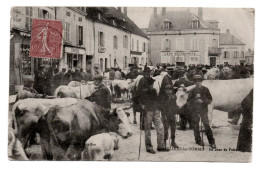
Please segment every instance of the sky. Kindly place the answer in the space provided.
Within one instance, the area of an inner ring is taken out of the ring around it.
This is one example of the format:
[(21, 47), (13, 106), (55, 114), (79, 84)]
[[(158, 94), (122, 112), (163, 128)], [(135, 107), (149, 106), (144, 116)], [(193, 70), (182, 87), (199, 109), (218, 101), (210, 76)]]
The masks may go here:
[[(254, 49), (254, 11), (248, 8), (203, 8), (203, 18), (206, 20), (218, 20), (219, 24), (220, 32), (222, 33), (226, 32), (226, 29), (229, 29), (231, 34), (232, 34), (238, 38), (247, 45), (244, 47), (247, 49)], [(148, 26), (150, 17), (153, 13), (153, 8), (145, 7), (128, 7), (127, 12), (128, 17), (134, 21), (139, 28), (147, 28)], [(189, 10), (195, 14), (198, 14), (198, 8), (176, 8), (168, 7), (165, 11), (182, 11)], [(157, 14), (161, 13), (161, 8), (157, 6)]]

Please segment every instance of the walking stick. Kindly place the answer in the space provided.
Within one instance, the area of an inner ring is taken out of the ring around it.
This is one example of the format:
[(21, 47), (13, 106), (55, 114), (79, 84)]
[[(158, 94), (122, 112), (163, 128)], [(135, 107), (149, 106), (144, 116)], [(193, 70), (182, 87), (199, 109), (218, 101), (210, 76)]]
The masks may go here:
[(139, 114), (143, 116), (141, 116), (140, 129), (140, 135), (139, 148), (138, 160), (140, 160), (141, 144), (142, 130), (142, 128), (143, 124), (142, 126), (144, 115), (143, 111), (142, 109), (142, 113)]
[(201, 134), (203, 135), (201, 135), (203, 147), (203, 151), (204, 149), (204, 144), (203, 133), (203, 129), (202, 118), (201, 121)]

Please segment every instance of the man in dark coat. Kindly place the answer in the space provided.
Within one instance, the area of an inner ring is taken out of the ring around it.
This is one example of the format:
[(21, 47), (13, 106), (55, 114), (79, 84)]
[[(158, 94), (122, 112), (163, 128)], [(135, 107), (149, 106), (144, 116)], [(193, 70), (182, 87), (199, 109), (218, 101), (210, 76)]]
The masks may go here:
[(86, 98), (87, 99), (91, 101), (96, 103), (96, 104), (101, 106), (105, 108), (111, 109), (111, 92), (102, 82), (103, 78), (101, 74), (98, 74), (93, 77), (94, 83), (95, 87), (96, 85), (96, 90), (91, 96)]
[(173, 88), (171, 84), (169, 84), (165, 86), (165, 88), (164, 93), (161, 94), (160, 99), (160, 106), (164, 128), (164, 140), (166, 145), (166, 141), (168, 138), (168, 131), (169, 127), (171, 131), (171, 137), (170, 135), (171, 143), (171, 147), (174, 148), (179, 148), (175, 141), (176, 122), (176, 115), (178, 108), (176, 104), (176, 97), (173, 93)]
[(64, 78), (64, 85), (68, 85), (71, 80), (72, 82), (72, 76), (71, 69), (67, 69), (69, 70), (65, 73)]
[(141, 105), (145, 112), (144, 120), (145, 136), (145, 141), (146, 151), (149, 153), (155, 154), (155, 152), (151, 143), (151, 135), (150, 128), (152, 121), (154, 124), (156, 129), (157, 135), (157, 150), (160, 151), (169, 151), (169, 149), (166, 149), (164, 141), (164, 129), (162, 121), (160, 116), (160, 112), (158, 110), (158, 99), (156, 91), (153, 87), (153, 83), (154, 81), (150, 76), (150, 68), (146, 67), (144, 71), (144, 77), (141, 78), (138, 85), (137, 90), (138, 99)]
[(208, 115), (208, 106), (212, 101), (212, 97), (210, 93), (208, 88), (201, 85), (202, 81), (202, 76), (200, 75), (195, 75), (193, 79), (194, 79), (195, 83), (195, 88), (191, 90), (188, 97), (187, 102), (188, 103), (190, 112), (192, 112), (193, 125), (194, 131), (195, 140), (198, 145), (204, 146), (204, 142), (201, 140), (199, 128), (199, 124), (200, 120), (201, 120), (204, 126), (205, 132), (207, 136), (211, 148), (216, 148), (215, 141), (212, 131), (209, 124)]
[(115, 69), (113, 68), (111, 68), (111, 71), (109, 73), (109, 80), (114, 80), (115, 78)]
[(253, 88), (248, 95), (242, 100), (241, 105), (242, 109), (242, 113), (243, 117), (239, 133), (237, 145), (237, 150), (243, 152), (251, 152), (252, 150), (252, 133), (253, 115)]
[(45, 89), (44, 85), (45, 85), (44, 83), (46, 79), (46, 77), (44, 71), (44, 66), (41, 66), (39, 70), (35, 75), (34, 84), (34, 89), (40, 94), (45, 94)]
[[(192, 118), (190, 113), (187, 107), (187, 103), (186, 105), (182, 107), (179, 111), (180, 119), (180, 128), (177, 129), (182, 130), (186, 130), (186, 126), (188, 122), (189, 124), (190, 129), (194, 129), (192, 127)], [(180, 70), (179, 72), (179, 76), (180, 76), (179, 80), (176, 81), (173, 86), (175, 91), (174, 94), (176, 94), (178, 87), (179, 89), (182, 85), (183, 86), (187, 87), (193, 85), (194, 83), (193, 81), (189, 81), (186, 77), (185, 79), (185, 72), (184, 70)]]

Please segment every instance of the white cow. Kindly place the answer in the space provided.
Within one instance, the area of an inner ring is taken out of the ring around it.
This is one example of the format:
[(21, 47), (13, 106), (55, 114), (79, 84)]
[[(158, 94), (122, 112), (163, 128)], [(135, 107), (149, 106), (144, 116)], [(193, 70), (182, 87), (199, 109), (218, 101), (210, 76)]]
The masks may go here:
[(87, 97), (91, 96), (91, 95), (95, 90), (95, 85), (93, 83), (81, 84), (77, 85), (79, 84), (76, 82), (71, 82), (69, 85), (71, 86), (60, 86), (55, 90), (54, 95), (56, 97), (64, 98), (65, 97), (70, 97), (79, 99), (83, 99)]
[(128, 99), (128, 94), (131, 88), (132, 83), (131, 85), (132, 82), (134, 82), (130, 79), (126, 79), (128, 80), (113, 80), (112, 83), (112, 88), (114, 93), (112, 94), (115, 94), (115, 86), (118, 86), (123, 93), (126, 94), (126, 95)]
[(210, 69), (209, 69), (205, 75), (204, 74), (204, 79), (210, 80), (214, 80), (219, 78), (220, 74), (220, 72), (219, 68), (215, 67), (214, 67)]
[(110, 161), (114, 156), (114, 150), (117, 150), (119, 147), (119, 138), (117, 134), (112, 132), (108, 132), (110, 133), (103, 133), (92, 136), (86, 141), (84, 151), (83, 149), (82, 156), (82, 160), (97, 161), (101, 161), (106, 160)]

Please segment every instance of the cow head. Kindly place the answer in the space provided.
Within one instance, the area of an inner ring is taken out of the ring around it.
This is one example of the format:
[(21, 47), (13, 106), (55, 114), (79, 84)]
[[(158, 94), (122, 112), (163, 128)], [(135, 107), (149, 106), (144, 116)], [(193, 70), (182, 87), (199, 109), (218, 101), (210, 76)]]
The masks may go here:
[(182, 108), (187, 102), (188, 97), (190, 90), (191, 90), (196, 86), (192, 86), (185, 88), (186, 87), (182, 87), (178, 88), (178, 91), (176, 93), (176, 98), (177, 96), (176, 103), (179, 108)]
[(130, 127), (130, 122), (126, 113), (122, 108), (116, 108), (116, 112), (118, 116), (118, 117), (120, 120), (118, 133), (123, 137), (121, 138), (126, 138), (131, 136), (133, 133)]

